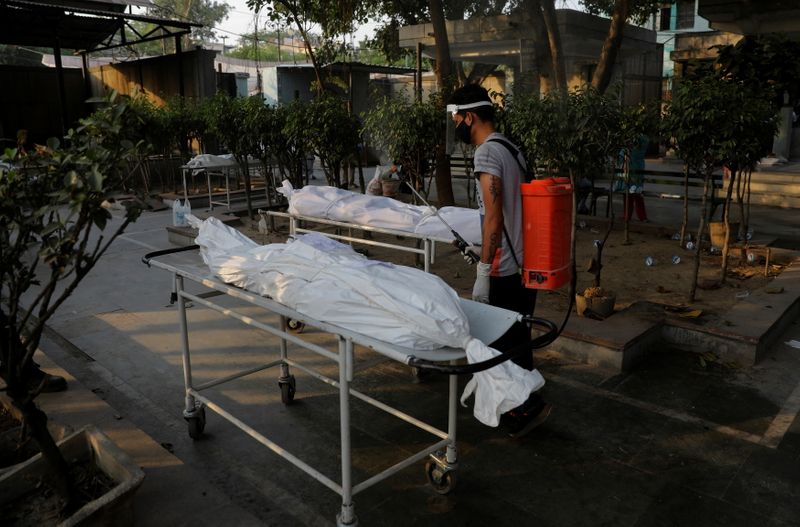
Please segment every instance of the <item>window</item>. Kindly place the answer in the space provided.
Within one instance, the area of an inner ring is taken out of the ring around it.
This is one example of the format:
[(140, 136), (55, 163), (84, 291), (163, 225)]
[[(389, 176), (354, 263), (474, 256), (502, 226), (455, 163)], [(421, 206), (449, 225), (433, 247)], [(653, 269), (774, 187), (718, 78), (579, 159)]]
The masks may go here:
[(659, 31), (667, 31), (672, 29), (671, 24), (671, 7), (663, 7), (660, 9), (659, 26)]
[(682, 0), (677, 2), (677, 10), (676, 29), (690, 29), (694, 27), (695, 1), (693, 0)]

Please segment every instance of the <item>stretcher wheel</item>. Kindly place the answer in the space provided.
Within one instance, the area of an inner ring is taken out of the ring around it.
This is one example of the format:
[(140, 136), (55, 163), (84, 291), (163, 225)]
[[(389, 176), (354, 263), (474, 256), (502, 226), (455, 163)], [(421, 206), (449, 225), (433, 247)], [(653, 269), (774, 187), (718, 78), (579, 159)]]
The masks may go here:
[(425, 471), (428, 481), (436, 492), (443, 495), (449, 494), (455, 487), (457, 483), (456, 472), (454, 469), (449, 469), (443, 468), (437, 463), (429, 459), (425, 466)]
[(189, 417), (185, 418), (187, 422), (189, 436), (193, 439), (197, 439), (201, 437), (205, 428), (206, 420), (205, 409), (201, 406), (193, 417)]
[(287, 322), (287, 326), (289, 330), (299, 333), (304, 329), (305, 325), (304, 323), (294, 319), (288, 319)]
[(294, 375), (290, 375), (288, 381), (279, 381), (279, 385), (281, 392), (281, 400), (284, 405), (288, 405), (293, 402), (296, 389), (296, 383)]

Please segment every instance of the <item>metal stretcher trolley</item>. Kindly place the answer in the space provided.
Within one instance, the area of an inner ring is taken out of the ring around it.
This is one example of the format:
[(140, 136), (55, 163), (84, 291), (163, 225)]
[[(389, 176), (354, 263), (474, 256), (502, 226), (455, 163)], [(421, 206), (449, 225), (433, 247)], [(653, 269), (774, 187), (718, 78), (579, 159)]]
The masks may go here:
[[(425, 468), (426, 477), (438, 493), (447, 493), (455, 487), (458, 462), (456, 441), (457, 376), (449, 376), (448, 420), (447, 431), (441, 430), (349, 387), (353, 378), (354, 348), (359, 345), (402, 363), (437, 365), (446, 373), (461, 373), (458, 368), (474, 371), (473, 365), (455, 365), (466, 356), (464, 349), (444, 348), (431, 351), (420, 351), (396, 346), (344, 328), (313, 319), (270, 299), (224, 283), (212, 274), (201, 260), (196, 246), (149, 253), (142, 259), (146, 264), (168, 271), (174, 275), (173, 301), (178, 301), (181, 333), (185, 399), (184, 416), (188, 424), (189, 435), (195, 439), (202, 434), (206, 423), (205, 408), (210, 409), (341, 496), (342, 500), (341, 510), (337, 517), (337, 526), (358, 525), (353, 503), (353, 496), (416, 462), (429, 458)], [(252, 428), (203, 393), (207, 389), (272, 367), (278, 367), (282, 403), (289, 405), (295, 397), (296, 383), (289, 367), (296, 368), (340, 390), (341, 482), (334, 481)], [(186, 310), (187, 300), (267, 332), (280, 339), (278, 359), (202, 384), (195, 384), (192, 377)], [(351, 473), (350, 396), (361, 400), (437, 437), (437, 441), (402, 461), (363, 481), (353, 484)], [(485, 342), (491, 342), (504, 333), (518, 317), (516, 313), (463, 299), (464, 310), (469, 319), (473, 336)], [(288, 357), (288, 342), (309, 350), (338, 363), (338, 379), (329, 378)], [(208, 299), (218, 295), (228, 295), (277, 315), (278, 322), (275, 326), (260, 322), (233, 309), (217, 304)], [(291, 333), (287, 325), (288, 320), (294, 320), (336, 336), (337, 349), (331, 351)], [(202, 285), (210, 291), (200, 294), (190, 294), (185, 287), (187, 280)], [(498, 357), (496, 363), (509, 357)]]

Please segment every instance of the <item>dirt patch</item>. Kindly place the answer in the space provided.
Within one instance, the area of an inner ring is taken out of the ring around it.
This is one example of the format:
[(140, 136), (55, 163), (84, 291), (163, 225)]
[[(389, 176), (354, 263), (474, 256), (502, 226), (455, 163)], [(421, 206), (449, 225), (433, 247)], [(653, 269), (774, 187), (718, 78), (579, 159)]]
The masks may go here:
[[(688, 303), (694, 262), (694, 253), (683, 248), (668, 235), (657, 233), (655, 228), (652, 232), (630, 232), (630, 244), (625, 244), (622, 231), (615, 231), (610, 235), (603, 253), (601, 284), (604, 289), (613, 291), (617, 296), (616, 311), (627, 308), (636, 302), (645, 301), (674, 308), (679, 311), (701, 310), (703, 322), (718, 318), (735, 304), (756, 291), (765, 289), (783, 269), (783, 265), (770, 265), (765, 276), (764, 257), (759, 257), (750, 263), (733, 250), (725, 283), (720, 285), (721, 254), (704, 254), (701, 258), (697, 293), (694, 303)], [(431, 271), (441, 277), (462, 296), (469, 297), (474, 281), (474, 268), (466, 263), (456, 249), (450, 246), (437, 245), (436, 258)], [(578, 230), (576, 244), (578, 285), (576, 290), (581, 291), (592, 285), (593, 275), (585, 271), (585, 263), (594, 253), (593, 240), (603, 238), (599, 229), (588, 227)], [(356, 250), (365, 250), (369, 258), (389, 261), (404, 265), (421, 265), (412, 254), (379, 247), (368, 247), (356, 244)], [(248, 224), (238, 228), (260, 244), (286, 241), (287, 228), (278, 223), (278, 233), (263, 234)], [(567, 286), (555, 291), (541, 292), (537, 304), (564, 310), (567, 304)], [(374, 240), (413, 246), (414, 240), (374, 234)], [(653, 265), (647, 266), (644, 260), (649, 257), (653, 259)], [(674, 255), (680, 259), (679, 263), (673, 263)], [(361, 237), (361, 233), (354, 233), (353, 237)], [(334, 229), (318, 229), (331, 232)]]

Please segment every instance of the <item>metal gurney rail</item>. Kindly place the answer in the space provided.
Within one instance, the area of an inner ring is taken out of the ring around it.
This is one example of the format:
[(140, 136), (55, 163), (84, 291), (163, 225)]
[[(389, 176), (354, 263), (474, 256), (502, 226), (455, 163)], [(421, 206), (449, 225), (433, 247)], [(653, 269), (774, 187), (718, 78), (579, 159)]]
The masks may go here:
[[(429, 351), (414, 350), (393, 345), (344, 328), (313, 319), (270, 299), (224, 283), (211, 274), (193, 247), (148, 253), (143, 259), (144, 263), (173, 273), (175, 288), (173, 295), (178, 301), (181, 335), (185, 401), (184, 417), (187, 421), (190, 436), (196, 438), (202, 434), (206, 423), (205, 412), (206, 407), (223, 417), (262, 444), (341, 496), (341, 510), (337, 517), (337, 525), (357, 525), (353, 496), (418, 461), (429, 458), (424, 471), (437, 492), (446, 493), (454, 488), (457, 463), (456, 433), (457, 375), (449, 376), (447, 431), (441, 430), (350, 387), (354, 373), (354, 346), (359, 345), (407, 365), (414, 359), (453, 366), (466, 355), (463, 349), (445, 348)], [(202, 392), (212, 387), (276, 366), (280, 368), (279, 383), (283, 404), (290, 404), (294, 398), (296, 386), (290, 367), (298, 369), (321, 381), (339, 389), (341, 456), (341, 481), (334, 481), (245, 423)], [(186, 314), (187, 300), (253, 327), (263, 330), (280, 339), (278, 359), (201, 384), (193, 381), (189, 344), (189, 327)], [(366, 480), (353, 484), (352, 475), (350, 424), (350, 395), (439, 438), (436, 442)], [(512, 312), (464, 300), (471, 325), (476, 325), (473, 336), (489, 343), (500, 336), (517, 316)], [(288, 342), (306, 349), (338, 363), (338, 379), (329, 378), (289, 357)], [(278, 325), (272, 325), (259, 321), (232, 308), (208, 300), (215, 295), (226, 295), (278, 315)], [(336, 351), (332, 351), (289, 332), (286, 325), (290, 318), (335, 336), (337, 341)], [(187, 280), (208, 288), (209, 293), (193, 294), (184, 289)], [(472, 316), (479, 316), (483, 323), (472, 320)]]
[[(296, 234), (308, 232), (319, 232), (327, 236), (341, 241), (414, 253), (422, 256), (425, 271), (430, 273), (430, 267), (435, 261), (435, 243), (451, 245), (453, 240), (393, 229), (389, 229), (327, 219), (275, 211), (259, 210), (259, 214), (266, 217), (271, 216), (289, 219), (289, 234), (292, 236)], [(369, 239), (359, 238), (352, 236), (353, 228), (364, 232), (385, 234), (420, 241), (423, 248), (411, 247), (406, 245), (387, 243)], [(348, 229), (349, 234), (345, 235), (322, 232), (301, 227), (299, 222), (314, 223)]]

